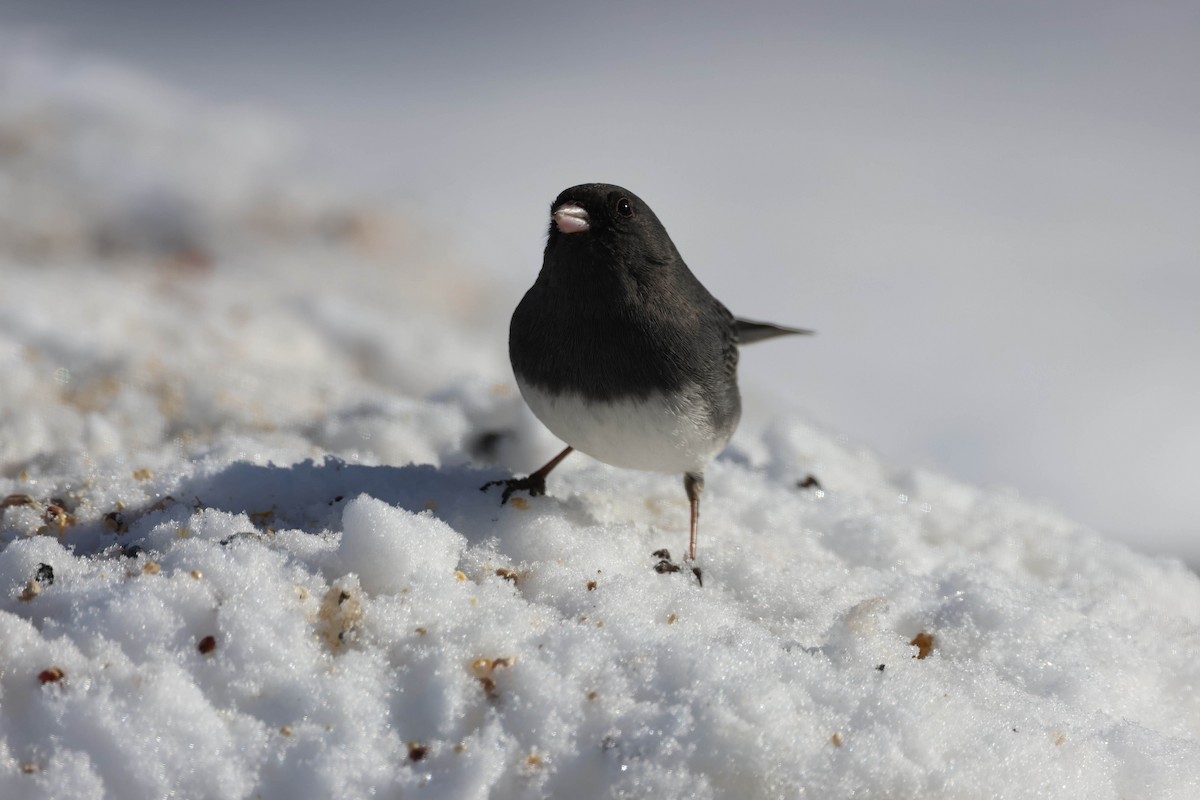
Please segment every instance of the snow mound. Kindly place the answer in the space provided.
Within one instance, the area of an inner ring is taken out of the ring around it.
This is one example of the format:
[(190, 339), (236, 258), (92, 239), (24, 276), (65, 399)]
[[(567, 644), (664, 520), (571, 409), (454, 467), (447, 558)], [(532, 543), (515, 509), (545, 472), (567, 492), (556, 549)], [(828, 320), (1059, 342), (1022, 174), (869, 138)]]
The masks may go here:
[[(867, 451), (796, 417), (735, 441), (707, 473), (700, 585), (688, 571), (658, 574), (654, 550), (686, 546), (687, 508), (678, 477), (619, 471), (574, 455), (551, 478), (548, 496), (504, 504), (481, 484), (535, 466), (557, 446), (522, 407), (503, 356), (503, 320), (456, 298), (468, 283), (487, 296), (487, 278), (376, 264), (301, 237), (265, 256), (232, 233), (215, 238), (211, 270), (135, 269), (83, 247), (57, 261), (27, 256), (28, 223), (11, 194), (3, 195), (6, 292), (0, 298), (0, 797), (252, 798), (406, 796), (440, 797), (1196, 797), (1200, 781), (1200, 581), (1177, 561), (1142, 556), (1010, 493), (979, 490), (924, 471), (890, 469)], [(60, 147), (26, 177), (57, 198), (103, 196), (63, 159), (86, 157), (91, 118), (129, 127), (129, 160), (148, 135), (185, 145), (177, 125), (159, 129), (136, 109), (165, 106), (158, 89), (130, 88), (125, 102), (80, 77), (68, 102), (95, 108), (87, 119), (61, 118)], [(241, 218), (243, 191), (204, 195), (206, 177), (163, 159), (144, 171), (217, 217)], [(54, 87), (30, 83), (23, 105), (56, 104)], [(84, 202), (71, 211), (92, 232), (110, 224)], [(11, 98), (0, 109), (0, 131), (25, 114)], [(55, 72), (63, 66), (36, 62), (22, 69)]]
[(252, 109), (216, 107), (181, 95), (157, 81), (112, 62), (49, 53), (38, 41), (0, 30), (0, 152), (5, 166), (0, 172), (0, 246), (30, 262), (78, 256), (129, 261), (147, 257), (186, 268), (207, 267), (213, 259), (255, 243), (300, 238), (314, 240), (370, 238), (374, 220), (355, 203), (314, 178), (304, 164), (304, 148), (296, 131), (285, 121)]

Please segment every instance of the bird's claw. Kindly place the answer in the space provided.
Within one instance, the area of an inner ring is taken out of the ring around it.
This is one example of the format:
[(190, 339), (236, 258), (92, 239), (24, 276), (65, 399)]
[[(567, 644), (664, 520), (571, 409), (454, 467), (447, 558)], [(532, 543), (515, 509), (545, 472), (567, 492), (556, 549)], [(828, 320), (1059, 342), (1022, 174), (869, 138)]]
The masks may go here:
[(523, 478), (514, 478), (489, 481), (480, 487), (480, 491), (486, 492), (490, 487), (499, 485), (505, 487), (501, 496), (501, 505), (505, 505), (515, 491), (527, 491), (530, 497), (541, 496), (545, 494), (545, 477), (534, 474)]
[[(679, 572), (682, 570), (682, 565), (675, 563), (671, 558), (669, 551), (666, 549), (661, 549), (652, 553), (652, 557), (659, 559), (654, 568), (657, 573), (664, 574)], [(690, 570), (696, 578), (700, 586), (703, 586), (702, 572), (699, 567), (693, 565)]]

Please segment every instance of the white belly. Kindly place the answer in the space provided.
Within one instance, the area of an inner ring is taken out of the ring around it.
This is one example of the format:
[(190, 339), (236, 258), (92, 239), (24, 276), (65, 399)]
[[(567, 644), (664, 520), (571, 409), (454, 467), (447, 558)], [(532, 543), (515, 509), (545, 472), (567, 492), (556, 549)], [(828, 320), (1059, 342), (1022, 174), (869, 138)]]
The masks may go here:
[(705, 465), (725, 447), (734, 430), (716, 431), (697, 393), (689, 392), (673, 399), (659, 393), (641, 401), (624, 401), (604, 403), (588, 401), (575, 393), (552, 397), (517, 378), (519, 389), (532, 411), (549, 430), (572, 447), (605, 463), (624, 468), (673, 473), (702, 472)]

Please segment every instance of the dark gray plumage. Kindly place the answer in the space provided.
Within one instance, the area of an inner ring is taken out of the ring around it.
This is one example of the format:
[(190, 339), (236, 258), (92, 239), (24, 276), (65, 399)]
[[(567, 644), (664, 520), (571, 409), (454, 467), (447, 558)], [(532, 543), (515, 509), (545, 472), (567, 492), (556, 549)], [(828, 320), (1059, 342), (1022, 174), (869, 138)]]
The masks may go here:
[(631, 468), (683, 472), (691, 509), (690, 559), (695, 559), (698, 516), (704, 466), (726, 445), (738, 423), (741, 409), (737, 381), (738, 345), (808, 331), (735, 318), (692, 274), (654, 212), (632, 192), (610, 184), (584, 184), (565, 190), (554, 202), (542, 269), (511, 318), (509, 356), (522, 394), (538, 418), (570, 446), (530, 477), (496, 482), (505, 485), (502, 503), (516, 490), (542, 495), (546, 475), (575, 448), (608, 463)]

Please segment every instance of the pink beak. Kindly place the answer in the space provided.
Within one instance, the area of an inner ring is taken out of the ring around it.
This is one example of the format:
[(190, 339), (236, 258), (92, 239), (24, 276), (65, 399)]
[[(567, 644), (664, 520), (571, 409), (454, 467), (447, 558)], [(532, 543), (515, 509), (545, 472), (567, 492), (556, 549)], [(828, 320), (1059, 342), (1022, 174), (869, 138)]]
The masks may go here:
[(590, 227), (588, 214), (585, 209), (575, 203), (567, 202), (555, 209), (552, 216), (560, 232), (566, 234), (586, 232)]

